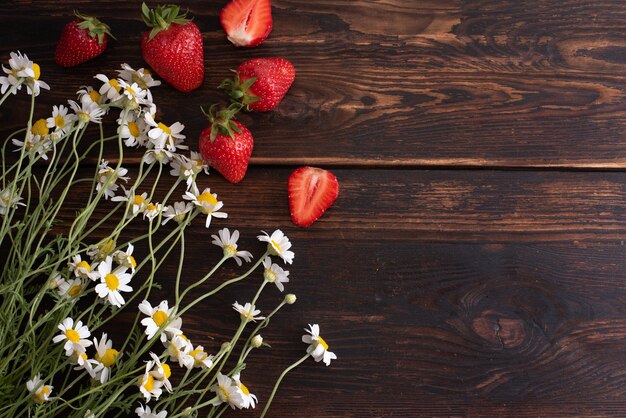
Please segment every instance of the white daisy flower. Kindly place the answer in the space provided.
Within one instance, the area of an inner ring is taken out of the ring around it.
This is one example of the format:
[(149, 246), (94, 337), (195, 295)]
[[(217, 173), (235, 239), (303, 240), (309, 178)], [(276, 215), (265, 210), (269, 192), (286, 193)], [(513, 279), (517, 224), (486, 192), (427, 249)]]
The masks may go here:
[(85, 353), (86, 347), (92, 346), (92, 342), (86, 339), (90, 337), (90, 333), (88, 327), (78, 320), (74, 325), (74, 320), (69, 317), (64, 319), (62, 323), (58, 325), (58, 329), (63, 332), (52, 339), (55, 344), (65, 340), (64, 348), (66, 356), (70, 357), (74, 353), (82, 354)]
[(157, 149), (166, 149), (171, 152), (175, 152), (179, 149), (188, 149), (188, 146), (182, 144), (186, 137), (180, 133), (184, 130), (184, 125), (178, 122), (168, 126), (161, 122), (156, 123), (151, 113), (147, 113), (145, 116), (145, 122), (153, 128), (148, 131), (148, 137)]
[(31, 379), (27, 381), (26, 385), (27, 389), (34, 401), (38, 403), (42, 403), (50, 400), (50, 395), (54, 387), (50, 385), (44, 385), (40, 374), (38, 374)]
[(185, 218), (187, 214), (191, 211), (193, 207), (192, 203), (186, 202), (175, 202), (173, 206), (169, 205), (164, 209), (163, 214), (164, 221), (163, 219), (162, 225), (164, 225), (171, 220), (173, 220), (178, 223), (182, 222)]
[(169, 173), (173, 176), (178, 177), (186, 181), (188, 191), (191, 188), (194, 181), (198, 174), (204, 169), (202, 165), (198, 165), (197, 161), (189, 158), (181, 154), (176, 154), (170, 163), (172, 169)]
[(54, 271), (51, 275), (48, 284), (49, 289), (57, 289), (65, 280), (62, 275), (59, 271)]
[(120, 80), (119, 84), (122, 89), (122, 96), (126, 101), (125, 107), (132, 109), (138, 109), (141, 104), (145, 103), (148, 91), (143, 89), (136, 83), (128, 83), (124, 80)]
[(90, 95), (86, 94), (81, 96), (80, 105), (72, 100), (68, 100), (68, 103), (74, 112), (78, 121), (81, 126), (91, 122), (99, 124), (103, 115), (107, 112), (97, 103), (93, 101)]
[(69, 280), (62, 279), (58, 284), (57, 290), (58, 288), (59, 295), (67, 299), (71, 299), (74, 298), (78, 299), (84, 288), (85, 284), (81, 278), (74, 278)]
[(103, 187), (105, 188), (104, 195), (105, 199), (115, 196), (115, 193), (119, 187), (116, 183), (118, 179), (126, 182), (130, 178), (126, 176), (128, 170), (122, 167), (120, 167), (116, 170), (108, 166), (109, 163), (103, 159), (99, 166), (97, 191), (100, 191)]
[[(175, 307), (169, 308), (166, 300), (160, 302), (159, 306), (152, 307), (150, 303), (146, 300), (143, 300), (139, 306), (139, 310), (149, 317), (142, 319), (141, 324), (146, 327), (145, 332), (148, 340), (152, 338), (164, 323), (169, 320), (170, 316), (175, 315)], [(165, 341), (167, 337), (166, 332), (173, 336), (174, 335), (181, 334), (182, 320), (181, 318), (176, 318), (165, 327), (164, 331), (161, 335), (161, 341)]]
[(210, 389), (218, 395), (211, 402), (212, 405), (217, 406), (223, 403), (228, 403), (232, 409), (238, 408), (242, 408), (243, 402), (243, 395), (241, 391), (231, 378), (220, 373), (217, 373), (217, 383)]
[(208, 368), (213, 368), (213, 356), (208, 354), (204, 349), (203, 345), (199, 345), (188, 354), (194, 359), (193, 367)]
[(168, 413), (166, 410), (157, 413), (155, 409), (154, 413), (148, 405), (144, 406), (140, 404), (140, 406), (135, 409), (135, 413), (137, 414), (139, 418), (166, 418)]
[(137, 83), (141, 88), (146, 89), (157, 86), (161, 85), (161, 82), (157, 80), (154, 80), (149, 70), (142, 68), (135, 70), (127, 64), (121, 64), (122, 70), (117, 70), (119, 77), (129, 83)]
[(76, 92), (78, 96), (79, 101), (83, 102), (84, 101), (90, 101), (97, 104), (102, 104), (103, 100), (101, 95), (95, 90), (90, 86), (82, 86), (82, 88)]
[(3, 94), (12, 87), (12, 94), (17, 94), (17, 91), (20, 90), (25, 79), (16, 75), (22, 68), (26, 68), (31, 63), (25, 55), (24, 56), (18, 51), (17, 53), (13, 52), (10, 53), (9, 68), (2, 66), (3, 70), (7, 76), (0, 77), (0, 93)]
[(95, 359), (103, 366), (96, 372), (95, 378), (103, 384), (107, 382), (111, 375), (111, 368), (115, 365), (116, 361), (120, 354), (118, 350), (112, 348), (112, 341), (108, 338), (106, 333), (103, 333), (100, 340), (94, 338), (94, 345), (96, 349)]
[(5, 85), (18, 86), (18, 90), (21, 86), (21, 83), (26, 83), (28, 94), (36, 96), (40, 94), (40, 89), (50, 89), (48, 84), (40, 80), (41, 70), (39, 65), (28, 59), (26, 54), (22, 55), (19, 51), (16, 53), (11, 53), (9, 63), (10, 69), (7, 69), (3, 66), (4, 73), (8, 74), (7, 80), (2, 79), (3, 89), (6, 91)]
[(253, 257), (251, 253), (247, 251), (237, 251), (237, 242), (239, 238), (239, 230), (234, 230), (231, 236), (231, 234), (228, 228), (224, 228), (218, 232), (219, 235), (212, 235), (213, 240), (212, 243), (222, 248), (225, 257), (233, 258), (240, 267), (242, 264), (240, 257), (247, 262), (251, 261)]
[(246, 409), (250, 408), (254, 408), (258, 402), (257, 398), (254, 394), (250, 393), (249, 389), (240, 381), (240, 374), (236, 372), (232, 377), (233, 382), (237, 387), (241, 393), (242, 397), (242, 400), (240, 408), (244, 408)]
[(125, 119), (120, 118), (117, 120), (118, 124), (118, 132), (124, 140), (124, 144), (129, 147), (140, 146), (145, 146), (147, 139), (147, 128), (148, 126), (142, 118), (138, 118), (134, 113), (128, 113)]
[(70, 364), (78, 366), (73, 369), (77, 371), (84, 370), (91, 376), (89, 377), (95, 378), (96, 374), (100, 371), (103, 366), (97, 360), (88, 358), (86, 353), (79, 354), (75, 351), (69, 359)]
[(210, 188), (205, 188), (201, 194), (194, 183), (191, 191), (187, 191), (183, 197), (185, 200), (189, 200), (203, 213), (207, 215), (206, 224), (205, 223), (206, 228), (209, 228), (212, 217), (221, 218), (226, 218), (228, 217), (227, 213), (218, 211), (223, 207), (223, 202), (217, 200), (217, 194), (210, 192)]
[(154, 368), (150, 373), (154, 378), (163, 384), (168, 392), (172, 393), (172, 386), (169, 378), (171, 375), (171, 370), (170, 366), (166, 363), (162, 363), (157, 355), (151, 352), (150, 355), (153, 360), (154, 364)]
[(105, 260), (98, 265), (98, 272), (100, 276), (101, 283), (96, 286), (95, 290), (99, 297), (108, 299), (108, 300), (113, 306), (120, 307), (126, 302), (120, 292), (128, 292), (132, 291), (132, 287), (127, 285), (131, 279), (131, 274), (126, 273), (127, 267), (119, 267), (113, 271), (112, 266), (112, 259), (109, 255)]
[(126, 252), (119, 250), (114, 252), (113, 257), (118, 264), (127, 268), (131, 269), (132, 273), (134, 273), (137, 265), (135, 258), (133, 256), (134, 246), (129, 243)]
[[(31, 69), (26, 68), (23, 73), (27, 75), (26, 80), (27, 91), (29, 95), (39, 96), (40, 90), (43, 89), (50, 90), (50, 86), (43, 81), (39, 79), (41, 72), (39, 65), (35, 63), (32, 63)], [(31, 75), (31, 70), (32, 68), (32, 75)], [(21, 74), (18, 72), (18, 76)]]
[(255, 309), (254, 305), (247, 303), (243, 306), (236, 302), (232, 305), (233, 309), (240, 313), (241, 319), (247, 322), (265, 319), (265, 317), (261, 316), (257, 316), (262, 311)]
[(73, 272), (76, 278), (89, 279), (93, 281), (98, 280), (99, 276), (97, 272), (92, 270), (97, 264), (92, 267), (87, 261), (83, 260), (80, 254), (72, 256), (72, 261), (68, 265), (69, 272)]
[[(87, 254), (93, 260), (104, 260), (108, 256), (112, 255), (116, 247), (116, 241), (110, 239), (106, 241), (102, 241), (97, 245), (93, 246), (88, 249)], [(96, 268), (96, 265), (92, 265), (92, 269)]]
[(289, 271), (284, 270), (277, 264), (272, 262), (271, 258), (268, 256), (263, 260), (264, 270), (264, 278), (267, 282), (275, 284), (278, 289), (282, 292), (284, 291), (284, 287), (283, 283), (289, 282)]
[(98, 74), (93, 78), (100, 80), (103, 84), (98, 91), (100, 95), (107, 97), (111, 102), (116, 101), (121, 98), (121, 88), (119, 80), (114, 78), (110, 80), (105, 74)]
[(146, 207), (143, 213), (143, 219), (147, 218), (151, 221), (155, 218), (161, 213), (162, 209), (162, 204), (158, 203), (154, 204), (153, 203), (149, 203)]
[(315, 361), (318, 362), (323, 361), (327, 366), (330, 365), (331, 360), (337, 359), (337, 356), (332, 352), (328, 351), (329, 346), (319, 334), (319, 324), (309, 325), (309, 329), (304, 328), (308, 334), (302, 335), (302, 341), (310, 346), (307, 349), (307, 353), (311, 354)]
[(286, 235), (279, 229), (278, 229), (273, 232), (271, 236), (264, 231), (260, 231), (266, 235), (260, 235), (256, 237), (260, 240), (264, 242), (268, 242), (268, 250), (272, 255), (276, 255), (282, 258), (286, 263), (291, 264), (295, 254), (291, 251), (289, 251), (292, 245), (290, 241)]
[(140, 194), (136, 194), (131, 196), (131, 190), (126, 190), (124, 186), (120, 185), (124, 193), (125, 194), (112, 197), (111, 200), (116, 202), (123, 201), (132, 201), (132, 205), (131, 210), (128, 214), (128, 218), (131, 218), (144, 211), (148, 205), (148, 200), (147, 192)]
[(166, 149), (162, 148), (156, 148), (153, 144), (149, 142), (146, 146), (151, 147), (144, 154), (142, 158), (142, 162), (146, 164), (152, 164), (158, 162), (162, 164), (167, 164), (173, 157), (174, 159), (175, 154)]
[(190, 354), (193, 348), (192, 344), (189, 341), (183, 334), (172, 336), (174, 337), (169, 341), (163, 342), (166, 348), (166, 352), (169, 356), (170, 362), (177, 361), (180, 367), (192, 368), (194, 364), (194, 358)]
[(162, 393), (163, 382), (155, 378), (151, 373), (151, 371), (156, 362), (153, 361), (146, 362), (146, 366), (144, 374), (138, 379), (138, 384), (140, 391), (144, 396), (147, 402), (154, 398), (158, 400)]
[(55, 106), (57, 105), (53, 106), (52, 116), (46, 119), (47, 127), (50, 128), (54, 128), (58, 138), (59, 138), (66, 134), (68, 130), (72, 127), (73, 123), (76, 119), (76, 116), (73, 114), (68, 114), (68, 108), (63, 105)]
[(11, 194), (11, 190), (8, 188), (0, 191), (0, 215), (5, 215), (9, 210), (17, 207), (18, 205), (25, 206), (25, 204), (20, 202), (23, 199), (16, 192)]

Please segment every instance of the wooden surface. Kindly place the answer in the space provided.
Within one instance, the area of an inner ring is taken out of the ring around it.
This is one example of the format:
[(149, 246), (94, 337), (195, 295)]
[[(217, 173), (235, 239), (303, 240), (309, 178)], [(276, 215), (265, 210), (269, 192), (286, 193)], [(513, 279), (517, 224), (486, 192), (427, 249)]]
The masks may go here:
[[(274, 417), (561, 416), (625, 416), (626, 412), (626, 265), (624, 258), (626, 226), (626, 2), (586, 0), (488, 1), (433, 0), (341, 1), (274, 0), (274, 31), (259, 49), (236, 49), (226, 42), (217, 17), (223, 1), (185, 1), (203, 33), (207, 70), (204, 87), (186, 96), (166, 86), (153, 90), (165, 121), (182, 120), (192, 144), (205, 124), (197, 107), (220, 97), (214, 88), (242, 59), (278, 55), (292, 60), (297, 70), (296, 82), (276, 112), (242, 116), (256, 138), (251, 167), (243, 183), (231, 186), (215, 173), (201, 182), (219, 193), (230, 216), (223, 224), (242, 231), (241, 248), (262, 250), (254, 238), (259, 229), (282, 228), (293, 240), (296, 256), (289, 288), (300, 297), (265, 333), (273, 349), (254, 357), (247, 368), (255, 376), (249, 386), (262, 402), (268, 397), (273, 378), (302, 352), (301, 329), (308, 322), (318, 322), (338, 359), (329, 369), (309, 361), (287, 377), (271, 410)], [(52, 93), (41, 95), (39, 114), (68, 99), (97, 72), (112, 73), (123, 62), (142, 67), (139, 44), (142, 29), (137, 1), (64, 2), (42, 1), (13, 1), (0, 5), (0, 60), (6, 61), (9, 51), (19, 49), (42, 65), (42, 78), (52, 86)], [(342, 184), (339, 199), (325, 216), (306, 231), (290, 224), (286, 193), (286, 178), (296, 166), (307, 163), (331, 168)], [(53, 52), (59, 32), (74, 8), (108, 21), (118, 38), (104, 56), (74, 69), (62, 70), (53, 63)], [(228, 336), (237, 319), (221, 315), (232, 301), (252, 295), (253, 288), (241, 283), (189, 317), (189, 338), (211, 348)], [(218, 255), (206, 252), (212, 231), (192, 230), (187, 266)], [(1, 132), (18, 128), (28, 98), (22, 96), (0, 110)], [(224, 277), (236, 274), (232, 266), (225, 270)], [(165, 269), (173, 276), (174, 263)]]

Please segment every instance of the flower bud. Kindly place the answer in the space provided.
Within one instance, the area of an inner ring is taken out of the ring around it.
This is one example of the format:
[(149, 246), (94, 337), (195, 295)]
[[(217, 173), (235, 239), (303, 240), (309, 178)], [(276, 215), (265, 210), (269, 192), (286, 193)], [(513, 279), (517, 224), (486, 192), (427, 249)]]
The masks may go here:
[(285, 303), (290, 305), (295, 303), (297, 299), (296, 295), (294, 294), (286, 294), (284, 300)]
[(260, 348), (263, 342), (263, 339), (261, 335), (258, 334), (254, 336), (251, 341), (251, 346), (255, 348)]

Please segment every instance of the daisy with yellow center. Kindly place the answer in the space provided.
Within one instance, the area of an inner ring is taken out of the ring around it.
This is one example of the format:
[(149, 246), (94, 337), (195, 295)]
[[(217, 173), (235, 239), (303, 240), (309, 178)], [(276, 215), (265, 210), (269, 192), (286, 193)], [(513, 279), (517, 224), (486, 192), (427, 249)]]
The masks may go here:
[(190, 354), (193, 347), (191, 343), (183, 334), (175, 335), (170, 341), (163, 342), (170, 360), (171, 361), (177, 361), (180, 367), (192, 368), (194, 364), (194, 358)]
[(127, 268), (131, 269), (132, 273), (134, 273), (137, 265), (135, 258), (133, 256), (134, 246), (129, 243), (126, 251), (124, 252), (120, 250), (114, 252), (113, 256), (115, 260), (118, 264)]
[(194, 367), (209, 368), (213, 367), (213, 356), (208, 354), (204, 349), (203, 345), (199, 345), (188, 354), (194, 359)]
[(17, 75), (20, 77), (25, 77), (26, 79), (27, 92), (31, 95), (38, 96), (40, 93), (41, 88), (48, 90), (50, 89), (49, 85), (40, 79), (41, 71), (40, 66), (36, 63), (33, 62), (31, 67), (18, 72)]
[(118, 350), (112, 348), (112, 341), (107, 338), (107, 334), (103, 333), (100, 340), (94, 338), (94, 344), (96, 351), (95, 360), (98, 361), (101, 366), (95, 374), (95, 379), (102, 383), (104, 383), (108, 381), (111, 375), (111, 369), (115, 364), (120, 354)]
[(224, 256), (229, 258), (233, 258), (240, 267), (242, 264), (241, 257), (247, 262), (251, 262), (253, 255), (247, 251), (238, 251), (237, 242), (239, 238), (239, 231), (234, 229), (232, 236), (228, 228), (224, 228), (218, 232), (218, 235), (212, 235), (213, 240), (212, 244), (222, 247)]
[(171, 370), (170, 366), (166, 363), (162, 363), (157, 355), (151, 352), (150, 355), (154, 364), (153, 368), (150, 374), (156, 381), (161, 382), (168, 392), (172, 393), (172, 386), (169, 378), (171, 375)]
[(218, 211), (223, 207), (223, 202), (217, 200), (217, 194), (211, 193), (209, 188), (205, 188), (202, 192), (199, 191), (196, 184), (193, 184), (191, 191), (187, 191), (183, 197), (185, 200), (189, 200), (196, 206), (199, 211), (207, 216), (205, 226), (209, 229), (212, 217), (221, 218), (226, 218), (228, 217), (227, 213)]
[(126, 114), (125, 118), (120, 117), (117, 121), (118, 123), (118, 132), (124, 140), (125, 145), (129, 147), (140, 146), (144, 146), (147, 140), (147, 126), (143, 118), (138, 118), (135, 112), (131, 112)]
[[(174, 157), (170, 163), (171, 169), (170, 173), (172, 176), (179, 177), (186, 182), (187, 188), (189, 191), (197, 176), (203, 169), (203, 165), (181, 154), (175, 154)], [(208, 170), (208, 166), (205, 165), (206, 170)], [(206, 171), (208, 175), (208, 171)]]
[(170, 152), (174, 153), (179, 149), (188, 149), (188, 147), (182, 144), (182, 143), (186, 136), (181, 134), (184, 128), (183, 124), (176, 122), (169, 126), (161, 122), (157, 123), (154, 119), (152, 114), (149, 113), (145, 115), (145, 120), (148, 125), (152, 127), (148, 132), (149, 140), (156, 149), (165, 149)]
[(102, 96), (95, 90), (90, 86), (83, 86), (83, 88), (77, 91), (78, 98), (81, 102), (84, 100), (93, 102), (97, 104), (100, 104), (102, 100)]
[(104, 187), (104, 192), (103, 192), (105, 199), (111, 198), (115, 196), (115, 193), (119, 187), (117, 183), (118, 180), (128, 181), (130, 179), (126, 175), (128, 170), (122, 167), (115, 169), (109, 166), (109, 162), (103, 159), (99, 166), (98, 177), (98, 183), (95, 190), (99, 191)]
[(87, 339), (90, 335), (89, 328), (85, 325), (83, 325), (81, 321), (77, 321), (74, 325), (74, 320), (69, 317), (64, 319), (62, 323), (58, 325), (58, 329), (61, 330), (61, 334), (57, 335), (52, 339), (55, 344), (65, 340), (64, 348), (66, 356), (71, 357), (75, 352), (79, 355), (85, 353), (86, 347), (92, 346), (92, 342)]
[(13, 192), (8, 188), (0, 191), (0, 215), (5, 215), (9, 210), (17, 207), (18, 205), (25, 206), (25, 204), (20, 202), (23, 199), (15, 192)]
[(93, 271), (93, 267), (86, 260), (82, 260), (80, 253), (76, 255), (72, 256), (72, 261), (68, 265), (69, 271), (74, 273), (75, 278), (89, 279), (94, 281), (99, 278), (97, 271)]
[(100, 80), (103, 84), (98, 91), (100, 95), (104, 96), (112, 102), (117, 100), (121, 98), (121, 87), (119, 82), (116, 78), (110, 79), (106, 75), (102, 74), (98, 74), (93, 78)]
[(242, 399), (240, 408), (244, 408), (246, 409), (251, 408), (255, 408), (256, 404), (258, 401), (257, 397), (254, 394), (250, 393), (249, 389), (241, 382), (239, 373), (237, 373), (232, 376), (233, 383), (239, 390), (242, 396)]
[(72, 126), (76, 118), (76, 116), (72, 114), (68, 114), (68, 108), (62, 105), (57, 106), (53, 106), (52, 116), (46, 119), (46, 123), (48, 128), (53, 128), (57, 138), (62, 137)]
[(217, 373), (217, 382), (211, 389), (211, 391), (215, 392), (217, 396), (210, 401), (212, 405), (217, 406), (226, 403), (233, 409), (243, 407), (243, 393), (231, 378), (220, 373)]
[(158, 203), (148, 203), (148, 204), (144, 210), (143, 215), (144, 219), (148, 218), (149, 221), (151, 221), (155, 218), (161, 213), (162, 209), (162, 204)]
[(54, 387), (50, 385), (44, 385), (40, 374), (38, 374), (31, 379), (27, 381), (26, 385), (27, 389), (31, 396), (34, 401), (38, 403), (42, 403), (50, 400), (50, 396)]
[(154, 361), (147, 361), (144, 374), (138, 379), (138, 384), (140, 391), (144, 396), (147, 402), (154, 398), (158, 400), (162, 393), (163, 382), (155, 378), (151, 373), (151, 371), (155, 363)]
[[(116, 247), (116, 242), (111, 239), (107, 239), (100, 242), (96, 245), (89, 248), (86, 254), (94, 260), (104, 260), (108, 256), (112, 255)], [(96, 268), (95, 264), (92, 266), (92, 270)]]
[(266, 318), (262, 316), (258, 316), (261, 311), (256, 309), (254, 305), (247, 303), (243, 306), (236, 302), (232, 305), (233, 309), (239, 312), (240, 316), (242, 320), (247, 322), (265, 319)]
[(164, 225), (171, 220), (173, 220), (178, 223), (182, 222), (185, 218), (188, 213), (193, 209), (192, 203), (186, 202), (175, 202), (173, 206), (169, 205), (165, 208), (162, 215), (164, 219), (161, 225)]
[(140, 104), (146, 103), (147, 91), (142, 88), (136, 83), (129, 83), (123, 80), (119, 80), (119, 85), (121, 89), (122, 97), (126, 102), (121, 106), (131, 109), (135, 109), (139, 108)]
[(97, 285), (95, 289), (98, 296), (109, 301), (113, 306), (120, 307), (126, 302), (120, 292), (132, 292), (132, 287), (128, 285), (132, 277), (131, 274), (126, 273), (127, 268), (122, 266), (119, 267), (113, 271), (112, 265), (113, 261), (109, 255), (103, 262), (98, 265), (98, 272), (100, 277), (101, 283)]
[(68, 100), (68, 103), (74, 112), (77, 119), (81, 126), (85, 125), (91, 122), (98, 124), (101, 123), (101, 118), (106, 112), (105, 108), (101, 107), (97, 102), (93, 101), (92, 97), (88, 94), (82, 96), (80, 100), (80, 104), (72, 100)]
[(264, 278), (267, 282), (275, 284), (279, 291), (284, 292), (284, 287), (283, 283), (289, 282), (289, 271), (284, 270), (277, 264), (272, 262), (271, 258), (268, 256), (263, 260), (264, 272)]
[(130, 202), (131, 206), (127, 216), (129, 219), (144, 211), (147, 207), (149, 203), (148, 200), (147, 191), (140, 194), (132, 194), (132, 190), (126, 190), (124, 186), (120, 185), (123, 191), (123, 195), (113, 196), (110, 201), (118, 202), (125, 201)]
[(265, 235), (256, 236), (259, 240), (268, 243), (268, 250), (271, 255), (275, 255), (281, 257), (285, 263), (291, 264), (295, 255), (290, 249), (291, 247), (291, 243), (287, 236), (279, 229), (273, 232), (271, 236), (264, 231), (260, 231)]
[(127, 64), (125, 63), (121, 65), (122, 69), (117, 71), (120, 78), (129, 83), (136, 83), (143, 89), (149, 89), (150, 87), (157, 86), (161, 85), (161, 82), (152, 78), (151, 72), (147, 69), (142, 68), (135, 70)]
[(323, 361), (327, 366), (330, 365), (331, 360), (337, 359), (337, 356), (332, 352), (328, 351), (329, 346), (320, 335), (319, 324), (309, 325), (309, 329), (304, 328), (308, 334), (302, 335), (302, 341), (310, 346), (307, 349), (307, 353), (311, 355), (317, 363), (318, 362)]
[[(142, 319), (141, 324), (146, 327), (145, 332), (147, 339), (153, 338), (156, 333), (170, 318), (170, 316), (175, 315), (175, 307), (169, 308), (168, 303), (166, 300), (161, 301), (158, 306), (153, 307), (147, 300), (143, 300), (139, 306), (140, 313), (141, 312), (148, 317)], [(172, 336), (181, 334), (182, 320), (181, 318), (177, 318), (165, 326), (164, 332), (161, 335), (161, 341), (166, 341), (168, 334)]]
[(78, 299), (84, 288), (85, 284), (81, 278), (74, 278), (66, 281), (63, 278), (58, 285), (58, 290), (60, 295), (65, 298), (70, 299)]

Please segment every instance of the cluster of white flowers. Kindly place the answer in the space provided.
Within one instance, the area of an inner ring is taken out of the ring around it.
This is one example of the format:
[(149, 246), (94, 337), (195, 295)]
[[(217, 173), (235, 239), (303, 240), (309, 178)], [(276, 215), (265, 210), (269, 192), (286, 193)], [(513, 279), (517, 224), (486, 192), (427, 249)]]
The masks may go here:
[(19, 52), (10, 52), (9, 68), (1, 66), (6, 76), (0, 77), (0, 93), (4, 94), (8, 91), (15, 95), (22, 85), (26, 85), (28, 94), (37, 96), (42, 88), (49, 90), (49, 85), (40, 79), (41, 70), (39, 65), (28, 59), (27, 54), (22, 54)]
[(218, 395), (211, 401), (212, 405), (217, 406), (226, 403), (233, 409), (237, 408), (242, 409), (254, 408), (258, 401), (256, 396), (250, 392), (248, 388), (241, 382), (239, 373), (235, 374), (231, 377), (218, 373), (217, 378), (217, 383), (210, 389)]

